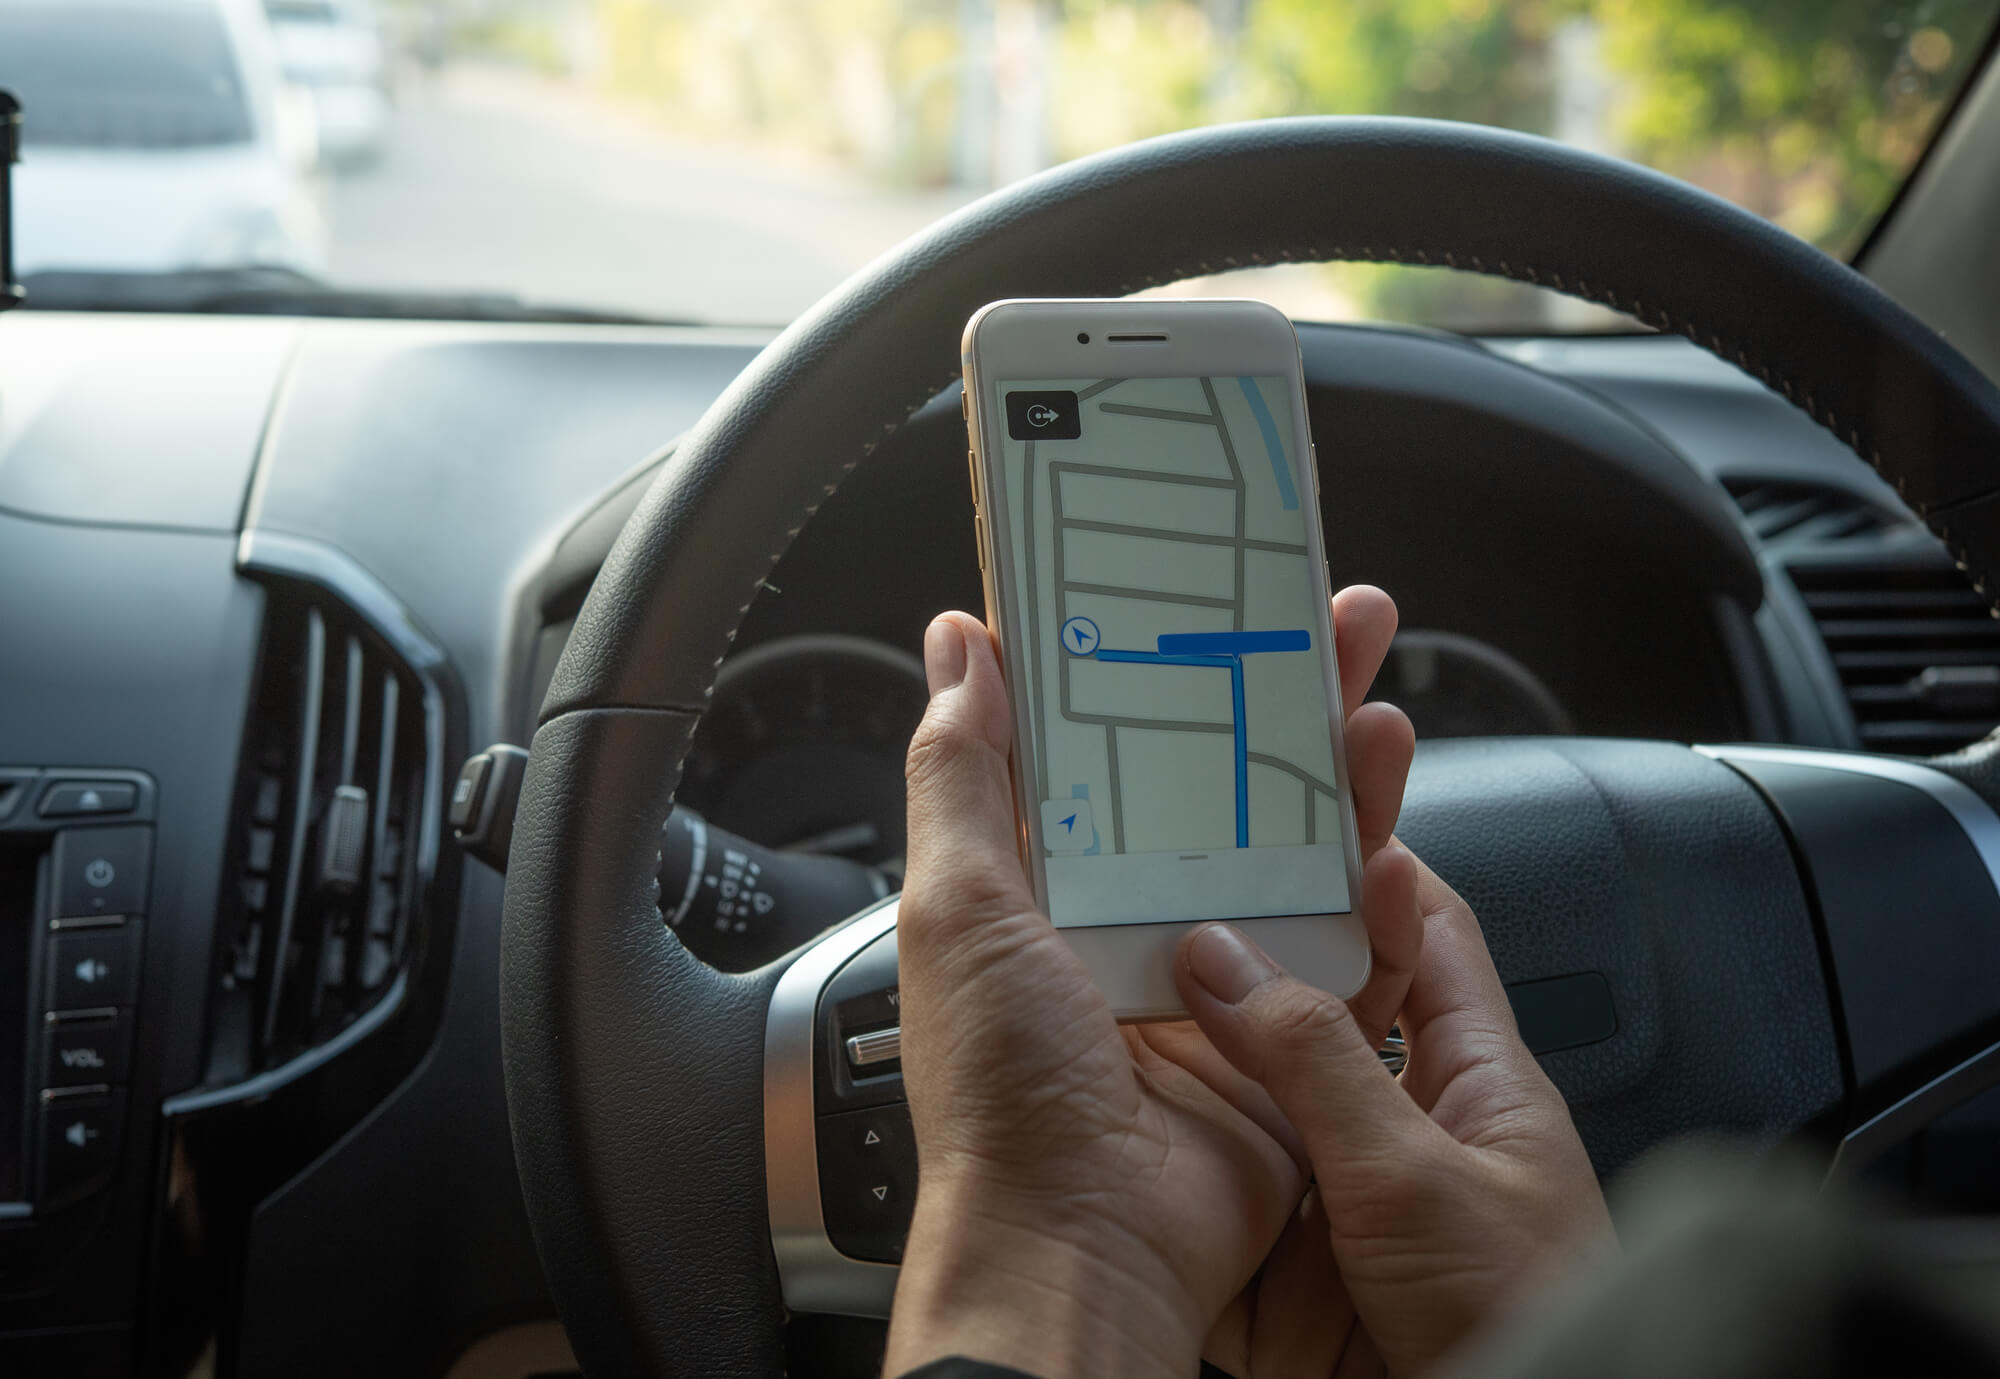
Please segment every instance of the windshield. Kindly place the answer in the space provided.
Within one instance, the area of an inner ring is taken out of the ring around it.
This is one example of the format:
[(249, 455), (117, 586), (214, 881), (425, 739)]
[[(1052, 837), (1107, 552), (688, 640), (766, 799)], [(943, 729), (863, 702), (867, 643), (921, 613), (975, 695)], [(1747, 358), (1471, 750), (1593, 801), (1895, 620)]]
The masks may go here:
[[(386, 304), (398, 293), (441, 301), (507, 298), (621, 316), (780, 325), (894, 242), (967, 201), (1054, 163), (1151, 135), (1228, 120), (1319, 112), (1425, 115), (1504, 125), (1637, 160), (1710, 188), (1836, 255), (1851, 255), (1896, 194), (1984, 50), (2000, 0), (1068, 0), (244, 0), (0, 0), (0, 82), (24, 98), (27, 153), (16, 173), (19, 260), (47, 305), (131, 305), (133, 275), (259, 268), (233, 296), (177, 298), (192, 308), (314, 286), (282, 268)], [(1469, 330), (1594, 329), (1617, 319), (1532, 289), (1437, 270), (1295, 265), (1187, 285), (1181, 291), (1262, 295), (1304, 319), (1393, 319)], [(233, 62), (275, 93), (260, 165), (225, 175), (172, 157), (190, 144), (245, 137), (248, 116)], [(63, 156), (85, 146), (120, 146), (152, 155), (85, 169)]]

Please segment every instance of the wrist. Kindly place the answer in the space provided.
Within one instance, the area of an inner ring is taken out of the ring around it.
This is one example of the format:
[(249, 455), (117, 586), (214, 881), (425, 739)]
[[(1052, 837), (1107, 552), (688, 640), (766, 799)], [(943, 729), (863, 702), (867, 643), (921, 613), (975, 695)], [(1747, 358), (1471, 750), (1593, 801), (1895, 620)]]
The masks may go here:
[(1140, 1257), (1131, 1239), (1078, 1240), (1076, 1232), (1038, 1228), (1033, 1209), (1011, 1211), (980, 1206), (962, 1197), (920, 1193), (893, 1307), (884, 1374), (897, 1377), (929, 1361), (955, 1355), (1006, 1366), (1046, 1379), (1108, 1375), (1171, 1375), (1181, 1379), (1196, 1368), (1204, 1323), (1158, 1278), (1158, 1259)]

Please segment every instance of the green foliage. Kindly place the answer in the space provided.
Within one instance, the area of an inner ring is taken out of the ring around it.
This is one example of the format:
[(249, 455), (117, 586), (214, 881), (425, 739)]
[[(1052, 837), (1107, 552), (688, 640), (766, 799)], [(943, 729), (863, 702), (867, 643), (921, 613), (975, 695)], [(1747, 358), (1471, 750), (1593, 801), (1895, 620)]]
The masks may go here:
[(565, 75), (567, 64), (559, 41), (551, 26), (533, 17), (502, 13), (472, 19), (456, 25), (451, 37), (459, 51), (526, 68), (548, 76)]
[(1993, 17), (1992, 0), (1600, 0), (1606, 64), (1628, 82), (1616, 126), (1625, 153), (1715, 189), (1836, 253), (1856, 246), (1919, 155), (1943, 105), (1964, 78)]
[[(961, 164), (967, 80), (1021, 84), (1024, 62), (1038, 68), (1044, 153), (1054, 160), (1217, 120), (1300, 113), (1390, 113), (1457, 119), (1556, 134), (1566, 90), (1590, 87), (1596, 143), (1716, 190), (1835, 253), (1851, 252), (1907, 174), (1980, 48), (2000, 0), (1210, 0), (591, 0), (606, 36), (611, 87), (702, 133), (755, 137), (847, 158), (889, 182), (942, 182)], [(1342, 288), (1396, 314), (1432, 320), (1504, 316), (1507, 290), (1452, 282), (1452, 274), (1348, 271)]]

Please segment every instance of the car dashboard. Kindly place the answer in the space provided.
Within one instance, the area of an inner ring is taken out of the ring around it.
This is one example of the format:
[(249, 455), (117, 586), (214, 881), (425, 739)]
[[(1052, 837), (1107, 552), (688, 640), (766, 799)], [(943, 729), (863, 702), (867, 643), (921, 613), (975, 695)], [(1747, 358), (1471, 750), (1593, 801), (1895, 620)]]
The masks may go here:
[[(471, 750), (532, 740), (538, 705), (593, 578), (671, 447), (769, 337), (736, 329), (27, 314), (0, 321), (0, 1284), (0, 1367), (13, 1372), (443, 1374), (486, 1337), (552, 1316), (514, 1175), (499, 1057), (500, 874), (461, 855), (443, 822), (448, 785)], [(2000, 725), (2000, 624), (1886, 484), (1785, 401), (1681, 340), (1648, 336), (1480, 341), (1403, 329), (1301, 325), (1332, 576), (1394, 593), (1403, 627), (1378, 692), (1409, 710), (1422, 738), (1543, 732), (1784, 743), (1920, 755), (1964, 745)], [(958, 400), (948, 393), (921, 410), (830, 498), (772, 570), (749, 609), (687, 764), (681, 801), (760, 844), (900, 866), (902, 752), (925, 699), (918, 649), (931, 615), (981, 602)], [(1937, 1125), (1895, 1170), (1927, 1201), (1993, 1206), (1973, 1166), (2000, 1147), (1991, 1097)]]

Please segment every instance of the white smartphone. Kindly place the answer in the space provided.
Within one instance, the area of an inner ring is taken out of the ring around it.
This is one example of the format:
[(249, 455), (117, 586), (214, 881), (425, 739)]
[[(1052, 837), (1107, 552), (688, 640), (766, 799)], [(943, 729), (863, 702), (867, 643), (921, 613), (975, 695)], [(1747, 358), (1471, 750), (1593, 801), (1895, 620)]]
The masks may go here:
[(1124, 1021), (1183, 1014), (1171, 966), (1179, 939), (1203, 921), (1232, 920), (1298, 977), (1344, 996), (1360, 990), (1371, 964), (1360, 911), (1360, 860), (1347, 777), (1317, 482), (1297, 339), (1288, 318), (1261, 301), (1004, 300), (981, 309), (965, 327), (963, 361), (972, 479), (989, 625), (997, 636), (1013, 712), (1013, 773), (1022, 855), (1040, 901)]

